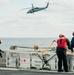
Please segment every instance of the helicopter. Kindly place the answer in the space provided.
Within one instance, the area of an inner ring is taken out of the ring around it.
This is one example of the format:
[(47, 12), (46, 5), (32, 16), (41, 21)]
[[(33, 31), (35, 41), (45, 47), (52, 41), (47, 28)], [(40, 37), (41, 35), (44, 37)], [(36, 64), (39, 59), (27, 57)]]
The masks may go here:
[(45, 9), (48, 8), (49, 4), (49, 1), (45, 7), (34, 7), (32, 3), (32, 9), (28, 10), (27, 14), (32, 14), (33, 13), (34, 15), (34, 12), (37, 12)]

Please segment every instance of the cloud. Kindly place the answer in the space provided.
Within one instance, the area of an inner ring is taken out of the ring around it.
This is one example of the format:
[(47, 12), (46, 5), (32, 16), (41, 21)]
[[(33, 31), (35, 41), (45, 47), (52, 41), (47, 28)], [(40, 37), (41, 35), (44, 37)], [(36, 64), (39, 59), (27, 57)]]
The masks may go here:
[(8, 4), (9, 4), (10, 1), (8, 0), (0, 0), (0, 6), (4, 6)]
[(25, 2), (27, 3), (25, 5), (23, 1), (25, 0), (19, 0), (19, 5), (17, 2), (18, 0), (13, 0), (15, 1), (11, 0), (13, 1), (11, 3), (10, 0), (0, 0), (3, 1), (2, 3), (2, 7), (4, 3), (7, 4), (5, 8), (4, 6), (0, 11), (0, 30), (1, 36), (6, 37), (56, 37), (61, 33), (63, 33), (69, 37), (71, 37), (70, 33), (71, 35), (71, 33), (74, 29), (74, 20), (73, 22), (74, 18), (74, 12), (73, 8), (74, 4), (73, 6), (74, 1), (72, 0), (71, 1), (67, 0), (61, 0), (63, 1), (57, 0), (50, 0), (51, 5), (49, 5), (49, 7), (45, 10), (47, 11), (42, 10), (44, 11), (37, 12), (33, 14), (26, 14), (26, 12), (30, 9), (24, 10), (21, 11), (20, 8), (29, 6), (32, 2), (33, 4), (34, 2), (35, 6), (45, 6), (46, 4), (45, 2), (48, 0), (42, 1), (44, 0), (38, 0), (34, 1), (34, 0), (33, 1), (31, 0), (31, 3), (29, 3), (30, 0)]

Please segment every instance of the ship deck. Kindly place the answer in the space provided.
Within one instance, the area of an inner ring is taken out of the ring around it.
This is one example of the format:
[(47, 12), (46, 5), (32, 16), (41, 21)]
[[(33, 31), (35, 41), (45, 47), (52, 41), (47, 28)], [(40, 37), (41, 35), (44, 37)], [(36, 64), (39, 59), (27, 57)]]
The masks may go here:
[(57, 75), (55, 74), (60, 75), (64, 75), (62, 74), (67, 75), (74, 75), (74, 72), (60, 72), (47, 70), (42, 70), (34, 69), (30, 69), (18, 68), (14, 68), (10, 67), (12, 68), (6, 67), (6, 53), (3, 53), (3, 57), (1, 58), (0, 59), (0, 75)]

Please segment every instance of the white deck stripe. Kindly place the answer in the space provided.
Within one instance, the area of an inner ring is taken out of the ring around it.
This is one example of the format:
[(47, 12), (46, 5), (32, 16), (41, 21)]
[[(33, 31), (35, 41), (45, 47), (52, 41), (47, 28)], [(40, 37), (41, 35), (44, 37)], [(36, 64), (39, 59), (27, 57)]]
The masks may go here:
[(43, 70), (31, 69), (27, 69), (17, 68), (19, 69), (15, 68), (12, 68), (0, 67), (0, 70), (13, 70), (20, 71), (18, 70), (23, 70), (27, 71), (25, 70), (29, 71), (33, 72), (31, 71), (36, 72), (43, 72), (56, 73), (74, 73), (74, 72), (61, 72), (53, 71)]
[(0, 70), (20, 70), (15, 68), (10, 68), (0, 67)]

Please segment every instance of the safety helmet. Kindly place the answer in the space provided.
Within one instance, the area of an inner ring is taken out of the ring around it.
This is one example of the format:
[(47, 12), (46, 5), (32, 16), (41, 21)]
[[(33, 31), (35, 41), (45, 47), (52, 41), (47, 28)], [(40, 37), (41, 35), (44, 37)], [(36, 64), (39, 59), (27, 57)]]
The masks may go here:
[(59, 37), (65, 37), (65, 35), (61, 34), (60, 33)]
[(0, 38), (0, 43), (1, 45), (2, 41)]

